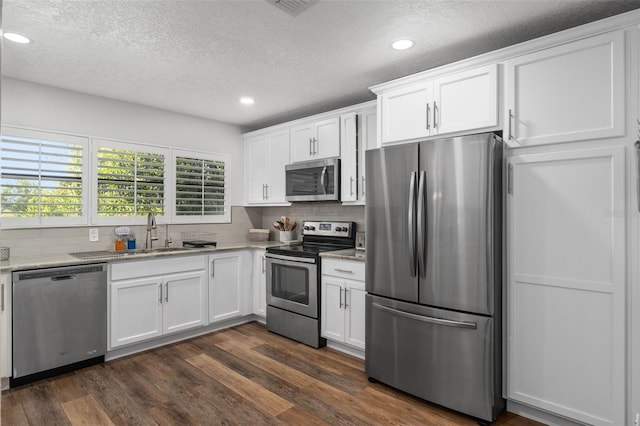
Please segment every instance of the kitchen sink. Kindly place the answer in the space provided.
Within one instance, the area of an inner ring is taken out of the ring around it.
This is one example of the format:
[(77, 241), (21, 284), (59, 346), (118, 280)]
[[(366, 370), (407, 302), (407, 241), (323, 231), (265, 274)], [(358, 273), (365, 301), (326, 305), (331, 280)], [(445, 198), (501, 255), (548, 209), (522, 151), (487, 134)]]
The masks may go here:
[(130, 257), (143, 254), (164, 253), (188, 251), (193, 249), (186, 247), (156, 247), (158, 248), (144, 249), (138, 249), (126, 251), (105, 250), (95, 251), (90, 251), (70, 253), (68, 254), (70, 255), (83, 260), (108, 259), (114, 259)]

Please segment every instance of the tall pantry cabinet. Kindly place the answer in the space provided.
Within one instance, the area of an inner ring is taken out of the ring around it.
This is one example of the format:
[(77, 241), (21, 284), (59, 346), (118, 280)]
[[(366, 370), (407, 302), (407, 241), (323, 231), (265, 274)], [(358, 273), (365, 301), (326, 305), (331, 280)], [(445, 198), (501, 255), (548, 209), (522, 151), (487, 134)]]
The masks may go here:
[(507, 249), (506, 293), (507, 297), (507, 399), (592, 425), (628, 425), (626, 410), (626, 304), (628, 256), (627, 241), (627, 161), (635, 136), (624, 126), (628, 116), (624, 88), (630, 83), (626, 72), (628, 61), (625, 38), (637, 33), (618, 30), (536, 51), (506, 61), (505, 140), (512, 149), (508, 150), (506, 175)]

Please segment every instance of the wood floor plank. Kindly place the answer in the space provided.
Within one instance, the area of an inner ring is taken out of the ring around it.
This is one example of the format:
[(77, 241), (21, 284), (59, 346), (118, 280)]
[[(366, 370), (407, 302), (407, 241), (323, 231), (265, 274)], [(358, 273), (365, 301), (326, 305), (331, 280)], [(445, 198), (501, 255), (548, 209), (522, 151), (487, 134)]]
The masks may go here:
[(89, 395), (66, 402), (62, 403), (62, 407), (73, 426), (113, 426), (113, 423), (93, 396)]
[(313, 382), (313, 378), (297, 370), (255, 351), (251, 350), (251, 346), (246, 345), (244, 342), (236, 340), (229, 340), (217, 344), (217, 346), (230, 353), (235, 355), (252, 364), (284, 380), (297, 387), (303, 387)]
[(278, 420), (279, 420), (288, 425), (292, 425), (299, 426), (297, 425), (314, 426), (330, 426), (331, 424), (326, 422), (307, 411), (295, 406), (287, 410), (277, 416)]
[(86, 391), (82, 387), (73, 373), (70, 373), (58, 376), (49, 380), (49, 384), (56, 399), (60, 404), (80, 398), (87, 395)]
[(20, 400), (29, 424), (34, 425), (69, 425), (71, 424), (59, 403), (54, 396), (47, 381), (41, 381), (26, 386), (20, 394)]
[(20, 400), (20, 393), (13, 390), (9, 390), (2, 393), (1, 419), (0, 424), (20, 426), (27, 426), (29, 423)]
[(220, 382), (253, 403), (267, 413), (276, 416), (281, 413), (294, 406), (292, 403), (265, 389), (248, 379), (208, 356), (203, 354), (189, 359), (187, 361), (199, 368), (206, 374), (215, 380)]

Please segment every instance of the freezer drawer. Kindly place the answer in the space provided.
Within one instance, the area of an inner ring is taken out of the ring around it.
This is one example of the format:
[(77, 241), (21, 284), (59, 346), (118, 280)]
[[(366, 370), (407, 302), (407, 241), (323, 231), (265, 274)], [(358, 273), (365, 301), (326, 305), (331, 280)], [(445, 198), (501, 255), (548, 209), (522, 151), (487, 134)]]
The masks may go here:
[(495, 348), (494, 323), (493, 318), (454, 312), (368, 295), (366, 305), (367, 328), (366, 333), (365, 366), (367, 375), (381, 382), (424, 399), (487, 421), (493, 421), (503, 408), (499, 372), (494, 364)]

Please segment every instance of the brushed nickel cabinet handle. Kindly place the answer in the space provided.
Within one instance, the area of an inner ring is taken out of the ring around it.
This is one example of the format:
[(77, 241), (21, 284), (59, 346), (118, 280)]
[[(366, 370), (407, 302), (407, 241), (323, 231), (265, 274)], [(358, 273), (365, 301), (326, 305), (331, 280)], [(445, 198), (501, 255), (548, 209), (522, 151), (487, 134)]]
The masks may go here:
[(426, 105), (426, 129), (429, 130), (430, 130), (430, 105), (428, 102)]
[(508, 112), (508, 140), (512, 140), (513, 139), (512, 134), (512, 118), (513, 114), (512, 113), (512, 109), (509, 109)]
[(434, 107), (433, 120), (433, 126), (435, 130), (438, 126), (437, 119), (438, 108), (435, 100), (433, 103)]
[(346, 287), (344, 290), (345, 294), (344, 301), (344, 308), (347, 309), (348, 307), (347, 300), (348, 290)]
[(166, 283), (165, 285), (166, 289), (165, 294), (165, 301), (168, 302), (169, 292), (169, 283)]
[(159, 303), (162, 303), (163, 297), (162, 283), (160, 283), (159, 286), (160, 294), (159, 299)]
[(348, 270), (344, 269), (334, 268), (334, 271), (338, 272), (345, 273), (353, 274), (353, 271), (352, 270)]
[(342, 309), (343, 305), (342, 298), (343, 290), (344, 289), (340, 288), (339, 306), (340, 309)]
[(211, 278), (214, 278), (215, 277), (214, 268), (214, 260), (212, 260), (211, 263)]
[(1, 305), (0, 310), (3, 311), (5, 310), (5, 285), (4, 282), (1, 286)]

